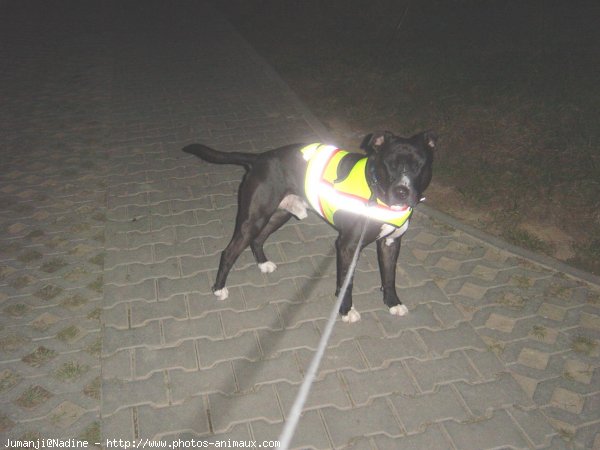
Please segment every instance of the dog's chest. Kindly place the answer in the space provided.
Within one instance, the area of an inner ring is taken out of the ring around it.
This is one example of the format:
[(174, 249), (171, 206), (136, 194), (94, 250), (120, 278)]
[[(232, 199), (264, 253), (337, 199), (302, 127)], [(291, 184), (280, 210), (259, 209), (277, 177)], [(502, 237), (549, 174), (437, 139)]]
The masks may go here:
[(388, 246), (392, 245), (395, 239), (401, 237), (405, 233), (408, 228), (410, 220), (408, 220), (400, 227), (395, 227), (389, 224), (382, 224), (381, 229), (380, 227), (380, 232), (376, 239), (380, 239), (385, 238), (385, 244)]

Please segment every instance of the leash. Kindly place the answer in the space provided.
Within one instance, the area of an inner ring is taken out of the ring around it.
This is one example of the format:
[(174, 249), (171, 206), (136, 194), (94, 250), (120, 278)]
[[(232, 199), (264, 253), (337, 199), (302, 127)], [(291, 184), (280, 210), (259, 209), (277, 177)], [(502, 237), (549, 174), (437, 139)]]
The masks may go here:
[(349, 285), (357, 263), (369, 219), (368, 217), (364, 222), (359, 240), (352, 260), (334, 306), (331, 312), (323, 334), (310, 364), (306, 375), (299, 390), (293, 405), (290, 410), (288, 416), (289, 416), (279, 437), (279, 450), (287, 450), (296, 429), (302, 409), (307, 399), (327, 344), (333, 329), (338, 312), (345, 294)]

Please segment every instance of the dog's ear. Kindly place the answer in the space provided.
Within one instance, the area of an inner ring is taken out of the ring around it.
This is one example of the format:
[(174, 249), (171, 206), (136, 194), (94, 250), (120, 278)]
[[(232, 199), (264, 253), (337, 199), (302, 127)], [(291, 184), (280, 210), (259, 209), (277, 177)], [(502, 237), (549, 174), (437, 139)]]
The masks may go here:
[(432, 131), (430, 129), (419, 134), (418, 136), (420, 136), (424, 144), (431, 149), (435, 149), (437, 142), (438, 138), (436, 134)]
[(376, 153), (386, 142), (388, 142), (393, 135), (390, 131), (385, 131), (381, 132), (377, 132), (366, 135), (362, 142), (360, 148), (364, 150), (368, 154)]

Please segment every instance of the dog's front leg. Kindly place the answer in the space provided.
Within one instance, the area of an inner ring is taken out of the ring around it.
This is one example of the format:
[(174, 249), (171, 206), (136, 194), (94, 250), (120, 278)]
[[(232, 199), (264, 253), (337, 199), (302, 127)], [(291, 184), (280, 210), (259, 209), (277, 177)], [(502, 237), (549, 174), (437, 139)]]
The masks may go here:
[(382, 284), (383, 300), (388, 307), (391, 314), (401, 316), (405, 315), (408, 311), (406, 307), (402, 304), (397, 295), (395, 283), (396, 275), (396, 266), (401, 246), (401, 237), (392, 240), (389, 246), (387, 239), (381, 239), (377, 240), (377, 248), (378, 260)]
[[(336, 241), (337, 263), (337, 283), (336, 296), (339, 295), (343, 283), (347, 274), (357, 247), (359, 238), (353, 233), (341, 233)], [(360, 314), (353, 308), (352, 303), (353, 273), (344, 295), (339, 311), (343, 321), (352, 323), (360, 320)]]

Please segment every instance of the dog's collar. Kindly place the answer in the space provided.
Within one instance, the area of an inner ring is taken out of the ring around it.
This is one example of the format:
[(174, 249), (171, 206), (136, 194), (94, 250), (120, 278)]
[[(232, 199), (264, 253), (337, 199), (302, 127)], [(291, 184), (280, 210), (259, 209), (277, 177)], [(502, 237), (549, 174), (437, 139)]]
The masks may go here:
[(366, 180), (370, 189), (372, 194), (369, 200), (370, 203), (373, 204), (379, 203), (388, 206), (381, 199), (381, 197), (384, 192), (380, 185), (371, 157), (368, 157), (366, 167), (365, 174)]

